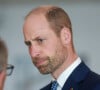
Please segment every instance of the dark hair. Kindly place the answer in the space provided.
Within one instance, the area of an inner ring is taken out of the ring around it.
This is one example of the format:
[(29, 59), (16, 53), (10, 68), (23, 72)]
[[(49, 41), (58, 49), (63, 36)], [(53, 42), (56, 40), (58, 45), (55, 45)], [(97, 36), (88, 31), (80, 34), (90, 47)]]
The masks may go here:
[(0, 69), (4, 67), (7, 63), (8, 53), (6, 45), (4, 41), (0, 38)]

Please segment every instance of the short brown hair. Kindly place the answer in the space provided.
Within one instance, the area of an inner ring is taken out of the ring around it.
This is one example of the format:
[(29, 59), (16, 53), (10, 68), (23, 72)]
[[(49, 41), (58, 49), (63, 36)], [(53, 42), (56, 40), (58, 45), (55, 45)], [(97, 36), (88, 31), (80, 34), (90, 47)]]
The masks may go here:
[(44, 14), (44, 15), (46, 18), (51, 28), (53, 28), (53, 30), (57, 33), (55, 34), (59, 35), (62, 28), (65, 27), (69, 28), (69, 29), (71, 32), (72, 35), (72, 27), (70, 19), (68, 15), (62, 8), (55, 6), (51, 6), (47, 5), (49, 6), (41, 6), (34, 9), (26, 16), (26, 18), (32, 14), (38, 14), (36, 15), (40, 14)]
[(4, 67), (7, 63), (8, 53), (6, 45), (4, 41), (0, 38), (0, 72), (3, 67), (4, 69)]
[(46, 12), (46, 17), (48, 21), (50, 24), (50, 26), (54, 29), (58, 36), (60, 33), (59, 33), (63, 27), (65, 27), (69, 28), (72, 33), (72, 27), (70, 19), (68, 15), (62, 8), (56, 7), (51, 7), (47, 13)]

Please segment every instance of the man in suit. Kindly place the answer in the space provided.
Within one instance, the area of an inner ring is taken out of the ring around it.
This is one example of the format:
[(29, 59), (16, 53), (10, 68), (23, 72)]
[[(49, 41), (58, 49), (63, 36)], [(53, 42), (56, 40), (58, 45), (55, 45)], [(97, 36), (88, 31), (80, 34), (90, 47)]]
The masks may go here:
[[(91, 71), (84, 63), (80, 58), (75, 51), (73, 43), (73, 40), (72, 27), (70, 19), (68, 15), (62, 8), (56, 6), (52, 6), (46, 5), (48, 6), (41, 6), (34, 9), (26, 16), (23, 28), (23, 31), (25, 42), (29, 49), (29, 53), (32, 59), (33, 64), (37, 67), (41, 74), (51, 74), (53, 78), (52, 82), (46, 86), (41, 89), (42, 90), (100, 90), (100, 76)], [(56, 86), (53, 87), (52, 85), (53, 81), (55, 81), (57, 82)], [(55, 87), (57, 89), (52, 89)]]
[[(6, 46), (3, 40), (0, 38), (0, 90), (3, 90), (6, 77), (6, 74), (8, 76), (12, 74), (12, 69), (13, 71), (14, 66), (10, 64), (7, 64), (8, 55), (8, 51)], [(8, 69), (9, 72), (7, 72)]]

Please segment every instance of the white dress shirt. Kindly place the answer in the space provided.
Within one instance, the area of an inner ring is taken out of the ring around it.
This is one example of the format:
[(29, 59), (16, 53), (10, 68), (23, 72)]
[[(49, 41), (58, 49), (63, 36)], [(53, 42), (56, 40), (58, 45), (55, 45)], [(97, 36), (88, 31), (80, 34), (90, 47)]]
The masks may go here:
[(62, 90), (62, 89), (64, 85), (64, 84), (70, 75), (73, 71), (81, 62), (81, 60), (79, 56), (66, 70), (58, 77), (57, 81), (59, 85), (58, 84), (57, 90)]

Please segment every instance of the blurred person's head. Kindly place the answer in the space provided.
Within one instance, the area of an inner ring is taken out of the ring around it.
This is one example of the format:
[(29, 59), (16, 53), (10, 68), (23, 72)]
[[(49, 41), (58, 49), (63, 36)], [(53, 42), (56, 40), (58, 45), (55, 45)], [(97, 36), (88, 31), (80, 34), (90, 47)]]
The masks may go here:
[(6, 76), (6, 69), (7, 65), (8, 53), (6, 45), (2, 39), (0, 37), (0, 90), (4, 89), (3, 88)]

